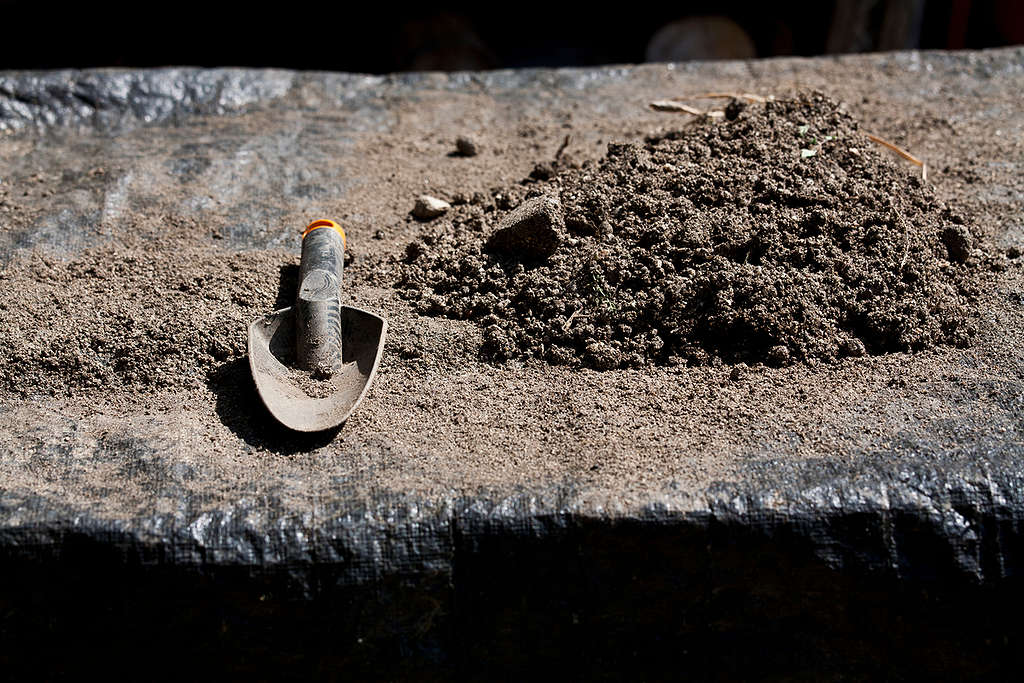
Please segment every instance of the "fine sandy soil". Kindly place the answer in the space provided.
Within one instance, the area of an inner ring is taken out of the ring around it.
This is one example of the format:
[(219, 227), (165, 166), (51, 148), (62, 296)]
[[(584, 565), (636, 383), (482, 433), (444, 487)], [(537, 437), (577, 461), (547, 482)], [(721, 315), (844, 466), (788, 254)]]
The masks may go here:
[[(579, 97), (538, 101), (429, 88), (373, 103), (383, 121), (353, 131), (344, 109), (320, 102), (312, 85), (293, 93), (298, 105), (107, 135), (21, 133), (0, 138), (0, 221), (6, 253), (0, 276), (0, 445), (11, 465), (3, 485), (113, 515), (203, 509), (242, 495), (273, 496), (299, 508), (333, 496), (362, 497), (382, 491), (417, 495), (564, 486), (597, 508), (626, 507), (668, 487), (696, 493), (714, 482), (742, 478), (750, 462), (823, 459), (843, 464), (914, 448), (922, 440), (946, 452), (985, 434), (1018, 429), (988, 389), (1019, 381), (1020, 278), (1021, 120), (1011, 94), (992, 88), (967, 99), (903, 89), (920, 77), (903, 69), (866, 74), (862, 63), (835, 61), (705, 75), (649, 67), (642, 78), (611, 80)], [(247, 324), (293, 297), (301, 227), (320, 216), (343, 223), (351, 244), (344, 289), (352, 304), (385, 315), (391, 326), (380, 371), (368, 399), (341, 430), (307, 438), (276, 426), (255, 395), (245, 354)], [(533, 196), (558, 198), (553, 242), (529, 253), (488, 242), (508, 213)], [(778, 100), (770, 105), (693, 97), (692, 106), (729, 114), (711, 119), (649, 110), (649, 100), (710, 91), (756, 92)], [(453, 203), (447, 214), (426, 222), (409, 214), (423, 192)], [(866, 140), (863, 131), (881, 135), (927, 161), (930, 174)], [(270, 138), (257, 152), (259, 173), (240, 162), (239, 142)], [(302, 153), (315, 147), (323, 160), (295, 171)], [(459, 135), (472, 136), (477, 154), (456, 153)], [(278, 197), (280, 178), (295, 174), (291, 195)], [(285, 136), (298, 154), (270, 152)]]

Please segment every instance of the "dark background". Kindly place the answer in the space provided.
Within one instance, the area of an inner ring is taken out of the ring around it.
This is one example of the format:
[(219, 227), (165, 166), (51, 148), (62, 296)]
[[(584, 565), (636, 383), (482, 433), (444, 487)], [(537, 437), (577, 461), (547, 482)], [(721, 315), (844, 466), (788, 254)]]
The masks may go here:
[(645, 50), (655, 31), (676, 19), (714, 15), (726, 18), (744, 31), (754, 52), (717, 51), (689, 52), (692, 57), (806, 55), (914, 48), (937, 49), (979, 48), (1024, 43), (1024, 2), (1017, 0), (838, 0), (834, 2), (764, 2), (755, 4), (726, 0), (641, 4), (477, 3), (453, 3), (437, 7), (380, 2), (348, 3), (247, 3), (186, 0), (164, 3), (127, 2), (42, 2), (30, 0), (0, 0), (0, 69), (38, 69), (109, 66), (138, 67), (175, 65), (275, 67), (379, 73), (426, 69), (450, 70), (542, 66), (578, 66), (649, 61)]

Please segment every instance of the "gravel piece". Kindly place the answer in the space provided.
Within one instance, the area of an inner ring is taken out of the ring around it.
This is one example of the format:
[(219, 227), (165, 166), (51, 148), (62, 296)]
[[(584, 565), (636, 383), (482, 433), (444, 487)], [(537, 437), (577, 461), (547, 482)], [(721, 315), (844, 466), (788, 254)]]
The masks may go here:
[(412, 213), (414, 217), (424, 220), (431, 220), (440, 216), (447, 212), (452, 207), (449, 203), (438, 198), (428, 195), (420, 195), (416, 200)]
[(562, 242), (565, 222), (560, 201), (555, 196), (544, 196), (528, 199), (503, 217), (494, 233), (487, 240), (486, 249), (522, 260), (533, 260), (545, 258), (556, 250)]
[(480, 153), (480, 143), (474, 138), (469, 136), (463, 135), (456, 138), (456, 150), (459, 155), (467, 157), (473, 157)]

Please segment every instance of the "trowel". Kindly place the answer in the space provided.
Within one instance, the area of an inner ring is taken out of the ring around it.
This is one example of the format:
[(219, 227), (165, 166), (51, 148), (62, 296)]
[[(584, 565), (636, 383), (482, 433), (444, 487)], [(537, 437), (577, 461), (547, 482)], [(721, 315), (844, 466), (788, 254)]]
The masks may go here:
[(249, 327), (248, 348), (251, 371), (260, 397), (271, 414), (286, 427), (302, 432), (315, 432), (330, 429), (344, 423), (365, 397), (375, 375), (382, 353), (387, 327), (386, 320), (374, 314), (341, 303), (341, 289), (346, 241), (343, 229), (332, 220), (318, 220), (310, 224), (302, 234), (302, 251), (295, 305), (271, 313), (253, 322)]

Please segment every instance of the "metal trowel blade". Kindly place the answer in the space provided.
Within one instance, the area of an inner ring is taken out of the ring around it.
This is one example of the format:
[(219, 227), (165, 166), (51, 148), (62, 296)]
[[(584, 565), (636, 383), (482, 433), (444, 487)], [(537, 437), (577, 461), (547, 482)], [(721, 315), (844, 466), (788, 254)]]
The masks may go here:
[(341, 306), (342, 344), (343, 367), (328, 379), (320, 380), (326, 384), (323, 398), (310, 397), (296, 381), (296, 371), (292, 369), (295, 353), (295, 315), (292, 307), (278, 310), (255, 321), (249, 326), (248, 349), (251, 371), (260, 397), (271, 414), (286, 427), (302, 432), (313, 432), (326, 430), (343, 424), (364, 398), (376, 373), (383, 350), (387, 326), (386, 320), (369, 312), (349, 306)]

